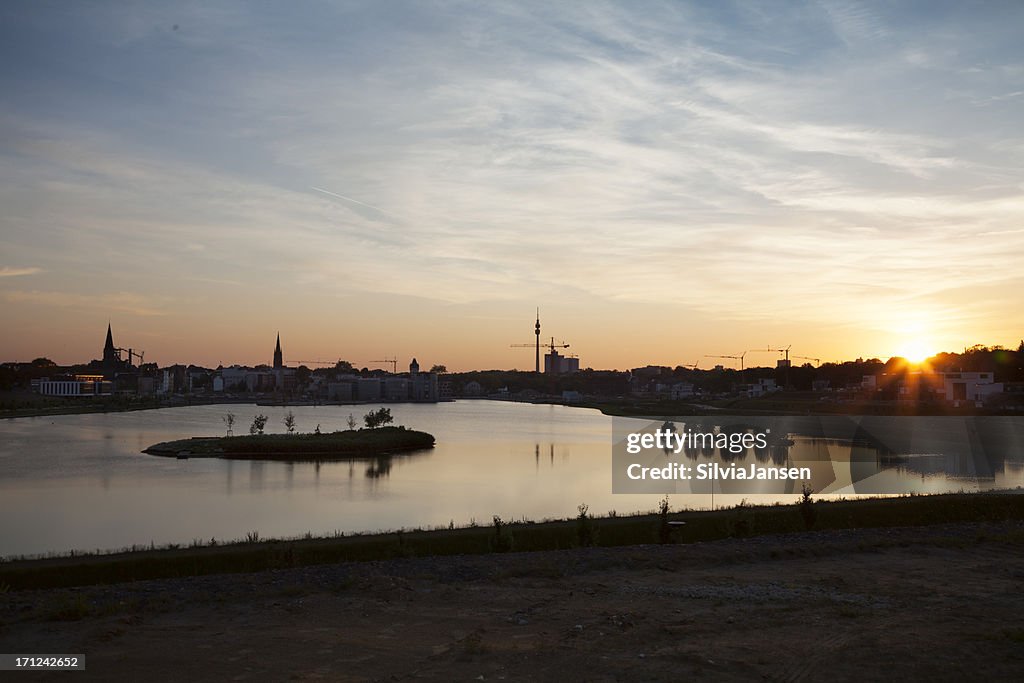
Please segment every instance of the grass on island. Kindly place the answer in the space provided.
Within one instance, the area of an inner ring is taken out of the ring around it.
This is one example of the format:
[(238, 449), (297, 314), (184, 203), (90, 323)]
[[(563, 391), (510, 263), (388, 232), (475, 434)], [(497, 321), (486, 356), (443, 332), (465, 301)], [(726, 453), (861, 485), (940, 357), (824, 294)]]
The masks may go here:
[(143, 451), (155, 455), (174, 456), (185, 454), (191, 457), (322, 459), (362, 457), (373, 457), (381, 455), (430, 448), (434, 446), (435, 438), (431, 434), (398, 426), (342, 431), (326, 433), (265, 434), (225, 437), (197, 437), (160, 443), (149, 447)]
[(258, 531), (250, 532), (246, 539), (228, 543), (195, 541), (190, 547), (147, 548), (112, 554), (77, 554), (41, 559), (9, 559), (0, 563), (0, 591), (116, 583), (152, 579), (254, 571), (343, 562), (378, 560), (408, 557), (523, 551), (545, 551), (592, 546), (618, 546), (658, 543), (689, 543), (802, 531), (925, 525), (961, 522), (989, 522), (1024, 519), (1024, 496), (997, 492), (815, 502), (808, 494), (796, 505), (754, 506), (743, 504), (733, 508), (713, 511), (670, 511), (666, 498), (656, 513), (594, 517), (582, 504), (575, 519), (543, 522), (504, 521), (496, 516), (489, 525), (454, 528), (404, 530), (366, 535), (341, 533), (318, 539), (311, 535), (291, 540), (261, 540)]

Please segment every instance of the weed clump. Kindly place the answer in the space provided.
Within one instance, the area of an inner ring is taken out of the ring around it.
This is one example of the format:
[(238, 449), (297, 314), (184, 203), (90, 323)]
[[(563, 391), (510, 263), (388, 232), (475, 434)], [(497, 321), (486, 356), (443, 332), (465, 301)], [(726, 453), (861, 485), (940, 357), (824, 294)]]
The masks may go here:
[(589, 507), (585, 504), (578, 505), (578, 515), (576, 518), (576, 524), (577, 540), (580, 547), (591, 547), (597, 545), (597, 531), (592, 516), (588, 515)]
[(490, 539), (490, 548), (492, 552), (502, 553), (511, 551), (514, 543), (512, 535), (508, 525), (496, 514), (493, 518), (494, 532)]
[(806, 529), (811, 530), (815, 524), (817, 515), (817, 511), (812, 496), (813, 491), (806, 483), (802, 487), (801, 499), (798, 504), (800, 514), (803, 520)]
[(659, 544), (667, 544), (671, 542), (670, 527), (668, 518), (670, 507), (667, 494), (659, 503), (658, 512), (658, 540)]

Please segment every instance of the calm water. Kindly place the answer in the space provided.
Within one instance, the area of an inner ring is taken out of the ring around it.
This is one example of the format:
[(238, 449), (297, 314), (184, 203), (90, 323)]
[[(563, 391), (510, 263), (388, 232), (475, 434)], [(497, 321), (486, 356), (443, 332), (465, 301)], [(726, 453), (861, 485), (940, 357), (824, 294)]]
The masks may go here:
[[(378, 462), (295, 464), (207, 459), (176, 460), (141, 454), (142, 448), (169, 439), (225, 433), (222, 418), (229, 411), (237, 414), (236, 432), (244, 432), (257, 411), (269, 415), (268, 431), (282, 432), (285, 409), (246, 405), (189, 407), (126, 413), (78, 415), (0, 420), (0, 556), (54, 551), (108, 549), (139, 545), (237, 539), (256, 529), (262, 537), (392, 529), (477, 522), (488, 525), (494, 514), (509, 519), (574, 516), (579, 503), (587, 503), (594, 514), (655, 509), (660, 495), (612, 495), (610, 467), (611, 419), (593, 410), (553, 406), (482, 401), (460, 401), (456, 403), (389, 405), (396, 423), (431, 432), (438, 438), (434, 450)], [(293, 407), (300, 431), (344, 429), (350, 411), (358, 418), (374, 406)], [(930, 480), (929, 490), (959, 490), (965, 482), (942, 471), (930, 472), (896, 464), (892, 476)], [(983, 488), (1024, 486), (1024, 470), (1017, 456), (987, 479)], [(674, 495), (672, 507), (708, 507), (709, 495)], [(715, 505), (737, 504), (743, 496), (753, 502), (792, 498), (776, 495), (731, 496), (718, 494)], [(793, 449), (836, 449), (836, 443), (798, 439)]]

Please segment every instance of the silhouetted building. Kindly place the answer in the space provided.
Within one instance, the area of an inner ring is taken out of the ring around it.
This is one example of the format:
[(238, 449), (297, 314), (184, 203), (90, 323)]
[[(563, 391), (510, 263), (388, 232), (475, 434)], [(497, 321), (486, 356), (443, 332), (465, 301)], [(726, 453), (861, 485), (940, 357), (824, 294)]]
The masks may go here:
[(296, 381), (294, 370), (284, 366), (280, 337), (280, 333), (278, 333), (273, 358), (273, 367), (274, 389), (279, 392), (294, 391), (296, 387)]
[(112, 329), (109, 322), (103, 353), (103, 365), (113, 365), (120, 361), (120, 357), (119, 353), (114, 345), (112, 337)]
[(99, 368), (106, 379), (110, 380), (115, 379), (118, 374), (127, 372), (133, 369), (129, 359), (125, 360), (121, 358), (121, 350), (115, 346), (113, 341), (111, 325), (108, 322), (108, 329), (106, 334), (106, 338), (103, 350), (103, 357), (99, 364)]
[(556, 351), (553, 347), (551, 351), (544, 356), (544, 372), (547, 374), (568, 374), (577, 372), (579, 369), (579, 358), (570, 356), (563, 356)]

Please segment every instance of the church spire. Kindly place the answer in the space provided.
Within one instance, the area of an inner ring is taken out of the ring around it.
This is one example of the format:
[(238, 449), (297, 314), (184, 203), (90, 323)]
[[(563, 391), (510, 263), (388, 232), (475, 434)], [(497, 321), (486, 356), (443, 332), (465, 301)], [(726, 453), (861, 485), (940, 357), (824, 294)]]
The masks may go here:
[(273, 368), (283, 368), (283, 357), (280, 340), (280, 335), (278, 331), (276, 345), (274, 353), (273, 362)]
[(112, 337), (112, 330), (109, 321), (103, 353), (103, 362), (105, 366), (113, 366), (119, 359), (118, 351), (114, 345)]

